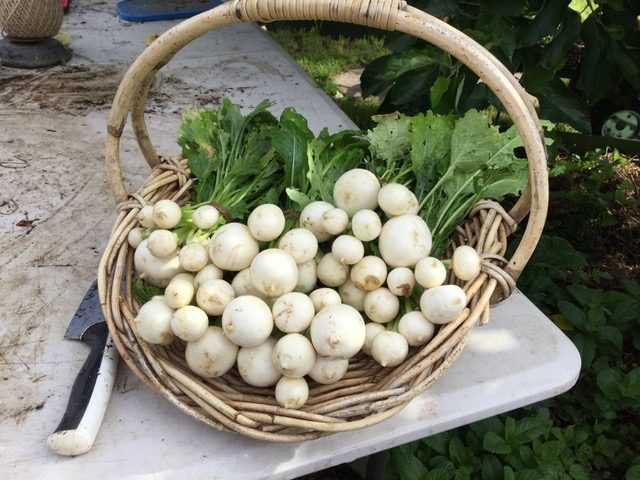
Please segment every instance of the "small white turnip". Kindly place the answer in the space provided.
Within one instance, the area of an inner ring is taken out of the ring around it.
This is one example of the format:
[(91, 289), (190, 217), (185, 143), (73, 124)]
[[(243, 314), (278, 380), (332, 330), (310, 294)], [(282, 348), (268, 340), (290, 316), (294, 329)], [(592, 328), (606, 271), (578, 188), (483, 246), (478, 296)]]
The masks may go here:
[(364, 311), (364, 300), (367, 293), (365, 290), (360, 289), (356, 287), (349, 278), (344, 284), (339, 287), (338, 292), (343, 304), (349, 305), (353, 307), (360, 312)]
[(181, 274), (172, 279), (169, 283), (164, 292), (165, 302), (172, 308), (177, 309), (185, 306), (191, 303), (195, 292), (194, 283), (194, 279), (191, 275)]
[(364, 256), (364, 246), (361, 240), (351, 235), (341, 235), (333, 241), (331, 253), (341, 263), (347, 265), (353, 265), (360, 261)]
[(310, 372), (314, 365), (316, 358), (316, 353), (312, 344), (305, 336), (298, 333), (289, 333), (278, 339), (274, 348), (272, 360), (276, 369), (285, 376), (295, 378), (302, 377)]
[(186, 361), (190, 369), (195, 373), (204, 378), (211, 378), (218, 377), (222, 375), (232, 368), (236, 361), (238, 352), (238, 346), (231, 342), (224, 334), (222, 328), (215, 326), (208, 326), (204, 335), (197, 340), (187, 343), (185, 354)]
[(422, 295), (420, 301), (420, 307), (423, 314), (430, 322), (437, 324), (443, 324), (451, 322), (462, 312), (466, 305), (467, 301), (465, 291), (456, 285), (443, 285), (425, 290)]
[(348, 359), (342, 359), (333, 357), (317, 356), (315, 363), (312, 369), (309, 373), (309, 377), (321, 384), (332, 384), (337, 382), (343, 378), (347, 372), (349, 363)]
[(419, 204), (415, 194), (404, 185), (397, 183), (389, 183), (382, 186), (378, 194), (378, 204), (385, 214), (389, 217), (397, 216), (405, 214), (417, 214), (419, 208)]
[(245, 382), (252, 386), (261, 387), (271, 386), (276, 384), (282, 375), (275, 367), (272, 360), (273, 352), (276, 342), (275, 338), (269, 337), (260, 345), (253, 347), (241, 347), (237, 356), (237, 363), (238, 371)]
[(325, 231), (322, 225), (322, 220), (324, 213), (334, 208), (334, 206), (327, 202), (321, 201), (313, 201), (303, 208), (300, 214), (299, 221), (300, 227), (304, 228), (312, 232), (320, 243), (331, 238), (331, 234)]
[(302, 407), (307, 401), (309, 394), (308, 384), (304, 378), (290, 378), (283, 375), (275, 386), (275, 395), (277, 403), (284, 408), (297, 409)]
[(408, 344), (406, 339), (398, 332), (385, 330), (374, 337), (371, 346), (371, 355), (382, 367), (395, 367), (404, 361), (408, 353)]
[(134, 266), (139, 275), (139, 277), (151, 285), (163, 288), (167, 286), (172, 278), (184, 271), (181, 266), (179, 260), (178, 252), (176, 251), (170, 256), (163, 258), (156, 257), (151, 253), (147, 247), (148, 239), (144, 239), (136, 249), (134, 255)]
[(153, 229), (159, 227), (154, 223), (153, 216), (153, 205), (147, 205), (142, 207), (136, 216), (136, 218), (139, 222), (142, 227), (149, 229)]
[(335, 290), (331, 288), (324, 287), (313, 290), (309, 295), (309, 298), (313, 301), (314, 307), (316, 313), (325, 308), (330, 306), (337, 305), (341, 304), (341, 299), (339, 293)]
[(317, 275), (316, 271), (317, 267), (317, 262), (313, 259), (308, 260), (308, 261), (298, 265), (298, 281), (295, 288), (295, 291), (306, 293), (310, 292), (316, 288), (317, 280)]
[(195, 225), (198, 229), (205, 230), (209, 229), (217, 223), (219, 219), (219, 211), (212, 205), (204, 205), (195, 209), (192, 215), (192, 219)]
[(328, 253), (317, 263), (316, 274), (319, 281), (326, 286), (331, 287), (337, 287), (343, 284), (349, 277), (349, 267), (337, 260), (335, 256), (331, 253)]
[(404, 336), (410, 346), (420, 346), (425, 344), (433, 337), (435, 330), (435, 325), (431, 322), (419, 311), (410, 311), (403, 315), (398, 322), (398, 332), (403, 336)]
[(223, 313), (226, 307), (236, 296), (233, 288), (229, 283), (222, 279), (210, 279), (200, 284), (197, 289), (196, 294), (196, 302), (197, 306), (204, 310), (207, 314), (215, 316)]
[(255, 208), (249, 215), (247, 221), (247, 225), (252, 236), (257, 240), (261, 242), (269, 242), (280, 236), (285, 226), (285, 217), (283, 212), (279, 206), (272, 204), (262, 204)]
[(254, 239), (247, 226), (239, 223), (229, 223), (219, 228), (210, 239), (208, 247), (209, 255), (214, 264), (223, 270), (232, 271), (239, 271), (250, 266), (252, 261), (259, 251), (259, 243)]
[(369, 355), (371, 354), (371, 346), (374, 338), (380, 333), (386, 331), (385, 325), (379, 323), (373, 322), (368, 322), (365, 326), (365, 341), (362, 348), (363, 352)]
[(318, 251), (318, 240), (314, 234), (309, 230), (305, 228), (294, 228), (285, 233), (279, 240), (278, 247), (288, 253), (293, 257), (297, 264), (301, 264), (313, 259)]
[(186, 305), (176, 310), (173, 315), (171, 322), (171, 327), (174, 334), (179, 338), (188, 342), (197, 340), (204, 335), (209, 325), (209, 321), (206, 312), (196, 306), (190, 305)]
[(302, 332), (308, 328), (315, 314), (315, 310), (313, 302), (306, 294), (298, 292), (289, 292), (279, 297), (274, 303), (272, 307), (272, 313), (276, 327), (283, 332), (288, 333), (297, 333)]
[(416, 280), (413, 271), (406, 267), (396, 267), (389, 272), (386, 280), (387, 286), (393, 295), (408, 297), (412, 295)]
[(140, 227), (135, 227), (129, 231), (127, 238), (129, 244), (132, 248), (136, 249), (145, 238), (144, 229)]
[(442, 285), (446, 278), (447, 272), (445, 266), (439, 259), (432, 257), (424, 257), (417, 262), (414, 271), (416, 280), (423, 288), (430, 288)]
[(390, 218), (383, 226), (378, 241), (378, 246), (382, 257), (386, 263), (392, 267), (414, 267), (421, 258), (428, 256), (431, 250), (432, 242), (430, 230), (424, 220), (417, 215), (411, 214), (407, 214)]
[(182, 213), (180, 206), (175, 201), (168, 199), (163, 199), (155, 203), (153, 207), (153, 222), (159, 227), (163, 229), (171, 229), (177, 226), (181, 219)]
[(292, 256), (283, 250), (274, 248), (261, 251), (255, 257), (251, 263), (250, 268), (251, 281), (257, 290), (268, 297), (276, 297), (284, 294), (293, 291), (297, 284), (298, 278), (298, 271), (296, 263)]
[(151, 232), (147, 240), (148, 240), (147, 246), (152, 255), (158, 258), (164, 258), (172, 255), (177, 251), (178, 243), (176, 235), (171, 231), (163, 229), (159, 229)]
[(222, 279), (224, 273), (221, 269), (216, 266), (212, 264), (208, 264), (195, 274), (194, 285), (197, 289), (200, 284), (201, 284), (208, 280), (217, 279)]
[(336, 206), (344, 210), (351, 217), (360, 210), (367, 209), (374, 210), (378, 205), (378, 194), (381, 187), (377, 178), (371, 171), (356, 168), (348, 171), (341, 175), (336, 181), (334, 185), (333, 192), (334, 201)]
[(209, 263), (209, 256), (206, 247), (196, 242), (192, 242), (185, 245), (180, 249), (179, 256), (180, 263), (184, 270), (191, 272), (199, 272)]
[(319, 355), (342, 358), (349, 358), (357, 354), (363, 346), (365, 338), (365, 323), (361, 314), (354, 308), (348, 305), (341, 304), (329, 306), (319, 311), (315, 316), (311, 324), (310, 330), (312, 343)]
[(338, 235), (345, 231), (349, 222), (349, 216), (345, 211), (339, 208), (334, 208), (323, 213), (321, 224), (323, 230), (332, 235)]
[(251, 347), (259, 345), (265, 341), (270, 335), (273, 329), (273, 319), (270, 307), (258, 297), (247, 295), (234, 298), (227, 306), (222, 314), (222, 327), (226, 336), (234, 343), (243, 347)]
[(375, 211), (368, 209), (358, 211), (354, 214), (351, 223), (351, 228), (354, 236), (362, 241), (373, 241), (380, 235), (382, 226), (381, 220), (379, 216)]
[(139, 334), (142, 339), (151, 344), (168, 345), (173, 342), (174, 336), (171, 326), (171, 320), (175, 311), (165, 303), (163, 297), (159, 296), (151, 300), (141, 306), (135, 319), (135, 323)]
[(369, 255), (364, 257), (361, 261), (351, 267), (350, 278), (356, 287), (366, 291), (371, 291), (376, 289), (383, 285), (387, 277), (387, 266), (381, 258), (373, 255)]
[(464, 281), (474, 280), (481, 272), (482, 260), (479, 254), (473, 247), (467, 245), (463, 245), (457, 247), (454, 251), (452, 257), (452, 268), (456, 277)]
[(367, 293), (364, 300), (364, 311), (368, 318), (373, 321), (379, 323), (387, 323), (394, 319), (398, 314), (400, 305), (398, 297), (391, 293), (387, 287), (381, 287)]

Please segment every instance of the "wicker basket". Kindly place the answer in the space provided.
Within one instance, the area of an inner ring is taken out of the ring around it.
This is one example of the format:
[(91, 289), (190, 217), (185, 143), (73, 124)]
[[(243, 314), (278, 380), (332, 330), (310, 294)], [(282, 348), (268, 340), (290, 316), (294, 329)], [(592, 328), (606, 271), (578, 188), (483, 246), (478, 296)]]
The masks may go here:
[[(125, 362), (144, 382), (188, 414), (217, 429), (236, 432), (256, 438), (281, 442), (313, 439), (330, 433), (357, 429), (378, 423), (396, 414), (414, 398), (438, 380), (461, 352), (474, 325), (488, 321), (490, 304), (507, 297), (515, 287), (515, 281), (535, 248), (545, 222), (548, 197), (546, 154), (538, 120), (530, 98), (503, 65), (477, 43), (450, 26), (399, 0), (233, 0), (179, 24), (154, 41), (132, 65), (120, 84), (109, 116), (106, 155), (109, 179), (118, 207), (119, 216), (99, 268), (99, 288), (102, 305), (114, 343)], [(510, 213), (494, 202), (483, 202), (477, 205), (470, 218), (454, 233), (453, 244), (472, 244), (484, 257), (483, 271), (478, 278), (464, 285), (468, 301), (467, 307), (455, 321), (441, 327), (434, 338), (422, 349), (412, 349), (408, 358), (398, 367), (384, 369), (363, 354), (352, 359), (346, 377), (335, 385), (311, 385), (309, 401), (301, 410), (284, 409), (276, 404), (272, 388), (255, 388), (244, 383), (234, 369), (218, 379), (202, 379), (192, 374), (186, 364), (181, 346), (176, 342), (168, 347), (149, 345), (138, 337), (133, 320), (139, 306), (132, 294), (133, 272), (133, 251), (127, 242), (128, 231), (137, 226), (136, 215), (143, 205), (165, 198), (184, 200), (188, 198), (191, 182), (186, 160), (160, 158), (150, 141), (144, 119), (144, 104), (155, 73), (183, 47), (206, 32), (223, 26), (247, 21), (306, 20), (310, 19), (339, 21), (404, 32), (426, 40), (462, 61), (486, 83), (503, 103), (521, 134), (529, 163), (530, 183)], [(127, 194), (122, 177), (119, 156), (120, 140), (129, 112), (140, 149), (153, 170), (143, 188), (133, 194)], [(510, 260), (504, 259), (508, 236), (527, 215), (528, 219), (520, 244)]]

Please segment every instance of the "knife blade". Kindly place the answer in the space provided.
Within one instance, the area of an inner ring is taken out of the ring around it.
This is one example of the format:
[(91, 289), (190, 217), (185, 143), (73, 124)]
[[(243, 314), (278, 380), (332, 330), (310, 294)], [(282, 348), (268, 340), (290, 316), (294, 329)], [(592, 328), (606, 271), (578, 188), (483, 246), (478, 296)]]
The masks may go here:
[(91, 449), (105, 413), (114, 384), (118, 358), (117, 351), (110, 338), (104, 316), (101, 309), (96, 281), (88, 290), (72, 319), (64, 335), (65, 339), (78, 340), (90, 346), (90, 351), (73, 384), (66, 409), (58, 426), (47, 440), (48, 447), (58, 455), (73, 456), (85, 453)]

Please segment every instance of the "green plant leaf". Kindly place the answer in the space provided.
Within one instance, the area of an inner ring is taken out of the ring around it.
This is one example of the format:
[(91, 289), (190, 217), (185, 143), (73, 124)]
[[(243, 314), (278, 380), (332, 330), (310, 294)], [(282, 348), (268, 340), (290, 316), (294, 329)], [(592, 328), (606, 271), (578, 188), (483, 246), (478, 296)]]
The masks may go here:
[(601, 391), (611, 398), (614, 399), (618, 399), (621, 395), (621, 386), (624, 379), (624, 374), (613, 368), (608, 368), (598, 372), (596, 379), (596, 382)]
[(431, 108), (435, 108), (438, 107), (443, 96), (447, 91), (451, 83), (451, 78), (439, 76), (433, 84), (430, 89), (430, 100)]
[(585, 467), (579, 464), (575, 463), (569, 466), (569, 474), (573, 480), (590, 480), (591, 476)]
[(610, 342), (615, 346), (617, 351), (621, 351), (623, 344), (623, 335), (620, 329), (610, 325), (605, 325), (597, 329), (598, 335), (604, 339)]
[(278, 128), (273, 131), (272, 136), (272, 143), (275, 149), (281, 157), (284, 164), (284, 186), (291, 188), (304, 188), (303, 183), (306, 179), (306, 175), (308, 170), (307, 155), (307, 148), (308, 144), (315, 136), (308, 127), (307, 120), (301, 115), (291, 108), (286, 108), (281, 115)]
[(555, 78), (540, 90), (535, 92), (540, 104), (540, 111), (543, 118), (556, 122), (561, 122), (569, 124), (581, 132), (591, 133), (591, 125), (586, 105), (583, 100), (569, 90), (566, 86), (559, 78)]
[(483, 448), (487, 451), (498, 454), (509, 454), (512, 450), (510, 445), (506, 442), (504, 438), (495, 433), (490, 431), (485, 434), (483, 440)]
[(556, 31), (564, 16), (567, 6), (566, 2), (560, 1), (551, 1), (546, 3), (543, 9), (536, 14), (533, 20), (526, 29), (523, 30), (518, 42), (521, 47), (527, 47), (535, 44), (546, 36), (553, 35)]
[(635, 465), (628, 469), (625, 475), (625, 480), (640, 480), (640, 465)]
[(500, 460), (496, 456), (492, 455), (486, 455), (482, 458), (481, 475), (481, 480), (502, 480), (503, 472), (503, 466)]
[(399, 160), (403, 159), (407, 155), (410, 144), (409, 137), (410, 121), (409, 117), (397, 114), (389, 114), (372, 117), (376, 124), (374, 128), (368, 131), (367, 136), (369, 140), (371, 153), (376, 160), (382, 160), (388, 166)]
[(567, 301), (558, 301), (558, 307), (559, 311), (570, 321), (573, 326), (580, 330), (584, 330), (586, 326), (587, 317), (583, 310), (578, 307), (572, 303)]

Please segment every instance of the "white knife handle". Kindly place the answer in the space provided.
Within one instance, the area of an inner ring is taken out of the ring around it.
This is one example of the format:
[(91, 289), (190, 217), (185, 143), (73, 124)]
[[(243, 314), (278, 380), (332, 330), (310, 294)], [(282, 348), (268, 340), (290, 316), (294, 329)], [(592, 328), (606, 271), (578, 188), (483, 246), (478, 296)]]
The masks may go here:
[(93, 445), (104, 416), (114, 384), (117, 369), (118, 357), (117, 351), (110, 336), (108, 336), (91, 396), (84, 413), (76, 428), (59, 430), (49, 436), (47, 440), (47, 445), (54, 453), (65, 456), (73, 456), (83, 454), (90, 450)]

